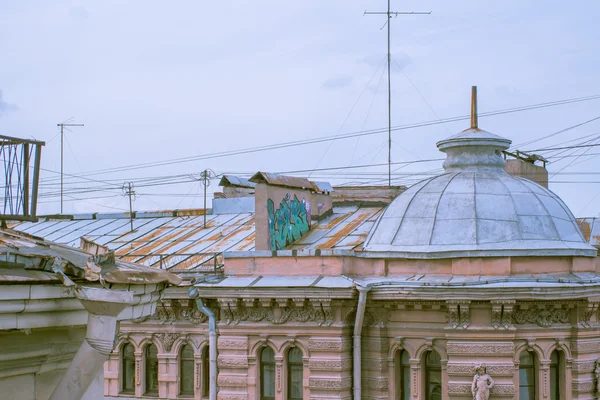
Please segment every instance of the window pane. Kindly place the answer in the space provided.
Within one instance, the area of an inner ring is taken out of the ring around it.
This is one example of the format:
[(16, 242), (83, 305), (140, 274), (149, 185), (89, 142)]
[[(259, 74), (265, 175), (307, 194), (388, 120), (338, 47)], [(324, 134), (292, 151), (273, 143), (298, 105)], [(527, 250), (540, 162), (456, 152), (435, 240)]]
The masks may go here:
[(202, 396), (205, 397), (209, 396), (210, 384), (209, 385), (210, 375), (210, 370), (209, 349), (207, 345), (202, 352), (202, 380), (201, 384), (202, 390)]
[(519, 390), (519, 400), (535, 400), (531, 397), (530, 396), (529, 389), (526, 387), (520, 387)]
[(438, 353), (434, 351), (429, 351), (427, 355), (427, 365), (430, 366), (439, 366), (440, 364), (441, 359)]
[(559, 400), (560, 397), (559, 392), (559, 382), (558, 369), (556, 365), (551, 365), (550, 370), (550, 382), (551, 400)]
[(298, 363), (302, 363), (302, 359), (303, 355), (302, 351), (299, 348), (295, 347), (291, 349), (290, 349), (288, 353), (288, 360), (289, 362)]
[(303, 364), (302, 360), (303, 354), (299, 348), (295, 347), (288, 350), (288, 400), (301, 400), (303, 397)]
[(158, 393), (158, 368), (157, 349), (155, 345), (150, 345), (146, 347), (145, 374), (145, 383), (146, 393), (154, 394)]
[(441, 373), (441, 359), (438, 353), (434, 351), (429, 351), (426, 356), (426, 396), (427, 400), (441, 400), (442, 396)]
[(519, 368), (519, 374), (520, 386), (524, 386), (533, 385), (535, 382), (534, 369), (531, 367), (526, 367), (524, 368)]
[(526, 351), (522, 351), (520, 357), (520, 365), (522, 366), (529, 365), (533, 365), (534, 363), (533, 356), (530, 352)]
[(411, 391), (410, 384), (411, 381), (410, 376), (410, 368), (407, 366), (403, 366), (402, 369), (403, 376), (402, 399), (405, 400), (410, 400), (410, 389)]
[(182, 348), (181, 353), (181, 358), (184, 359), (192, 359), (193, 361), (194, 356), (194, 352), (192, 347), (188, 345), (184, 345)]
[(133, 392), (135, 383), (135, 359), (133, 345), (129, 344), (125, 344), (123, 348), (122, 369), (122, 392)]
[(274, 399), (275, 395), (275, 372), (274, 353), (268, 346), (262, 350), (261, 355), (261, 387), (262, 399)]
[(181, 381), (181, 394), (194, 394), (194, 360), (185, 360), (185, 359), (181, 361), (181, 372), (180, 377)]

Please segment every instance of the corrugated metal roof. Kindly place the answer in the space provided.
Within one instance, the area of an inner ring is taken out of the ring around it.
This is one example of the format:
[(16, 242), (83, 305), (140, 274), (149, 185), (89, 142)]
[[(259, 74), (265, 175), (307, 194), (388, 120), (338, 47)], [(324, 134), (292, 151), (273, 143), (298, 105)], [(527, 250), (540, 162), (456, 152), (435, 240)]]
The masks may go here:
[[(157, 212), (137, 213), (141, 216), (133, 219), (134, 231), (130, 232), (129, 214), (110, 214), (111, 218), (106, 218), (101, 214), (88, 214), (86, 219), (75, 215), (72, 220), (53, 220), (34, 223), (25, 222), (14, 225), (15, 229), (60, 243), (75, 247), (79, 246), (81, 236), (115, 251), (115, 255), (122, 260), (153, 267), (170, 269), (174, 271), (212, 271), (216, 265), (222, 265), (222, 257), (220, 253), (227, 251), (254, 251), (255, 230), (254, 213), (207, 215), (204, 228), (204, 216), (174, 216), (172, 211)], [(291, 250), (322, 249), (360, 250), (370, 228), (381, 211), (383, 207), (366, 207), (350, 206), (333, 208), (333, 214), (323, 220), (313, 223), (310, 232), (288, 248)], [(185, 215), (185, 210), (178, 211), (178, 215)]]
[(254, 182), (250, 182), (248, 179), (235, 176), (231, 175), (224, 175), (219, 182), (219, 186), (225, 187), (228, 186), (247, 188), (255, 188), (256, 184)]

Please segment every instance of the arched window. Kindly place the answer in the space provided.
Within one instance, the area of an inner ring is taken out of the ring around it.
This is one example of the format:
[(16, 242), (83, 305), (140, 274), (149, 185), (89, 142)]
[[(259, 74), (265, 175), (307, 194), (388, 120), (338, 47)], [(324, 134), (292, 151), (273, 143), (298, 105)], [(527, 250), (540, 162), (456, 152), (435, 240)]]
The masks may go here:
[(410, 400), (410, 371), (409, 356), (407, 351), (404, 350), (400, 350), (395, 353), (394, 365), (395, 377), (395, 400)]
[(180, 353), (180, 395), (194, 395), (194, 352), (192, 346), (187, 344), (182, 347)]
[(287, 396), (288, 400), (303, 400), (303, 360), (302, 362), (303, 355), (302, 351), (297, 347), (293, 347), (288, 351), (287, 366), (287, 371), (288, 385), (287, 390), (288, 394)]
[(135, 393), (135, 361), (134, 348), (131, 343), (127, 343), (123, 345), (121, 354), (122, 385), (121, 389), (123, 393)]
[(439, 354), (434, 351), (427, 351), (425, 358), (425, 369), (426, 375), (425, 379), (426, 391), (426, 400), (441, 400), (442, 398), (441, 360)]
[(202, 397), (208, 397), (210, 388), (209, 384), (210, 378), (210, 372), (209, 347), (205, 346), (202, 352), (202, 357), (201, 355), (202, 363), (202, 379), (201, 383), (202, 391)]
[(261, 352), (260, 359), (260, 372), (261, 394), (261, 400), (274, 400), (275, 396), (275, 361), (274, 354), (273, 350), (269, 347), (265, 347)]
[(157, 347), (153, 344), (151, 344), (146, 347), (145, 352), (145, 394), (152, 396), (158, 395), (158, 366)]
[(561, 372), (560, 363), (560, 355), (558, 351), (554, 350), (551, 355), (550, 362), (550, 395), (550, 400), (558, 400), (562, 397), (560, 395), (561, 387), (561, 381), (560, 370)]
[(519, 400), (536, 400), (536, 377), (535, 358), (533, 353), (528, 351), (524, 351), (520, 353), (519, 368)]

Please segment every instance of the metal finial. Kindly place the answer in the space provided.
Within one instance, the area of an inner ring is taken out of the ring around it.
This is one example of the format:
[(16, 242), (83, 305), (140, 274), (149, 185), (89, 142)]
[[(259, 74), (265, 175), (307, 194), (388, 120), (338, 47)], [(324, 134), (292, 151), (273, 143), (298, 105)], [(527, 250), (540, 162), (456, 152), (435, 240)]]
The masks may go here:
[(478, 124), (477, 103), (477, 86), (472, 86), (471, 107), (470, 129), (478, 129)]

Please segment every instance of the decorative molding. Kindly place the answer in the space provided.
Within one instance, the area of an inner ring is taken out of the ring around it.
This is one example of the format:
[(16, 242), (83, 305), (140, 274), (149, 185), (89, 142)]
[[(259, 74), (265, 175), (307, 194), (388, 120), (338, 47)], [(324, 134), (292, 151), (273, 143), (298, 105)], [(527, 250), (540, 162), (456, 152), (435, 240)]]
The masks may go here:
[(154, 333), (153, 336), (159, 339), (163, 344), (164, 349), (166, 352), (170, 352), (172, 348), (175, 341), (180, 337), (180, 333)]
[[(486, 370), (488, 374), (493, 375), (513, 376), (516, 367), (512, 364), (503, 364), (501, 365), (486, 365)], [(466, 375), (471, 376), (476, 365), (477, 364), (459, 364), (449, 363), (447, 366), (447, 370), (448, 374), (462, 375)]]
[[(386, 326), (386, 324), (380, 316), (380, 312), (375, 309), (371, 309), (367, 308), (364, 315), (363, 322), (363, 327), (377, 327), (381, 328)], [(343, 322), (343, 326), (354, 326), (356, 319), (356, 308), (354, 308), (348, 312), (344, 318)]]
[[(454, 383), (448, 383), (448, 394), (455, 395), (464, 395), (472, 397), (471, 388), (471, 384)], [(490, 394), (496, 396), (514, 396), (515, 392), (514, 385), (496, 385), (490, 390)]]
[[(208, 317), (199, 310), (194, 302), (190, 300), (176, 300), (164, 300), (157, 303), (155, 312), (151, 315), (137, 318), (130, 320), (135, 323), (142, 323), (148, 320), (155, 320), (162, 324), (172, 324), (177, 321), (188, 321), (194, 324), (206, 323), (208, 321)], [(218, 308), (210, 307), (214, 314), (217, 320), (219, 320), (219, 312)]]
[(248, 358), (244, 356), (245, 357), (237, 357), (219, 356), (217, 361), (219, 368), (240, 369), (247, 369), (249, 364), (248, 363)]
[(595, 388), (594, 381), (590, 380), (591, 381), (574, 381), (576, 380), (572, 381), (572, 388), (573, 392), (579, 393), (583, 393), (594, 392)]
[(512, 316), (513, 323), (518, 324), (535, 324), (541, 327), (549, 327), (555, 324), (565, 324), (570, 323), (570, 310), (566, 308), (556, 307), (561, 305), (559, 304), (534, 303), (533, 305), (525, 304), (517, 304)]
[(514, 350), (514, 345), (511, 343), (448, 343), (446, 347), (447, 354), (513, 354)]
[(387, 338), (372, 337), (368, 337), (362, 336), (362, 348), (365, 350), (374, 352), (387, 354), (388, 351), (389, 341)]
[(388, 378), (382, 377), (378, 378), (363, 378), (362, 381), (363, 387), (368, 389), (381, 390), (388, 390), (389, 386), (389, 382)]
[(308, 366), (310, 370), (342, 371), (352, 369), (352, 359), (348, 358), (331, 360), (333, 359), (318, 359), (310, 358), (309, 361)]
[(351, 349), (351, 341), (343, 339), (334, 341), (332, 340), (323, 340), (311, 339), (308, 346), (310, 351), (347, 351)]
[(586, 361), (573, 361), (572, 367), (572, 371), (578, 373), (589, 373), (594, 371), (596, 363), (596, 360), (588, 360)]
[(242, 349), (247, 350), (248, 348), (248, 344), (247, 340), (240, 340), (228, 339), (220, 337), (219, 336), (217, 348), (222, 349)]
[(600, 352), (600, 341), (575, 341), (570, 343), (571, 351), (579, 353), (591, 353)]
[(310, 302), (311, 306), (304, 305), (297, 307), (300, 303), (299, 299), (295, 299), (289, 307), (287, 299), (279, 299), (275, 303), (268, 299), (261, 299), (255, 304), (254, 299), (245, 299), (240, 302), (236, 299), (226, 299), (218, 299), (221, 310), (222, 322), (236, 325), (242, 321), (257, 322), (261, 322), (265, 321), (274, 325), (281, 325), (290, 322), (311, 322), (315, 323), (319, 326), (330, 326), (334, 322), (330, 308), (330, 302), (325, 299), (319, 299), (319, 302), (312, 298)]
[(459, 326), (466, 330), (470, 324), (470, 312), (469, 307), (470, 301), (456, 300), (450, 300), (446, 301), (447, 305), (446, 320), (450, 327), (454, 329), (458, 328)]
[(223, 376), (219, 375), (218, 377), (218, 381), (217, 383), (219, 387), (247, 387), (247, 377), (245, 376)]
[(388, 362), (390, 362), (386, 359), (369, 359), (363, 358), (362, 361), (363, 369), (367, 370), (378, 371), (382, 371), (387, 369), (388, 367)]
[(337, 379), (331, 378), (309, 378), (309, 388), (313, 389), (326, 390), (339, 390), (350, 389), (352, 386), (352, 378), (348, 377), (349, 378), (341, 378)]
[(218, 400), (246, 400), (248, 399), (246, 395), (223, 395), (219, 394), (218, 398), (220, 399)]

